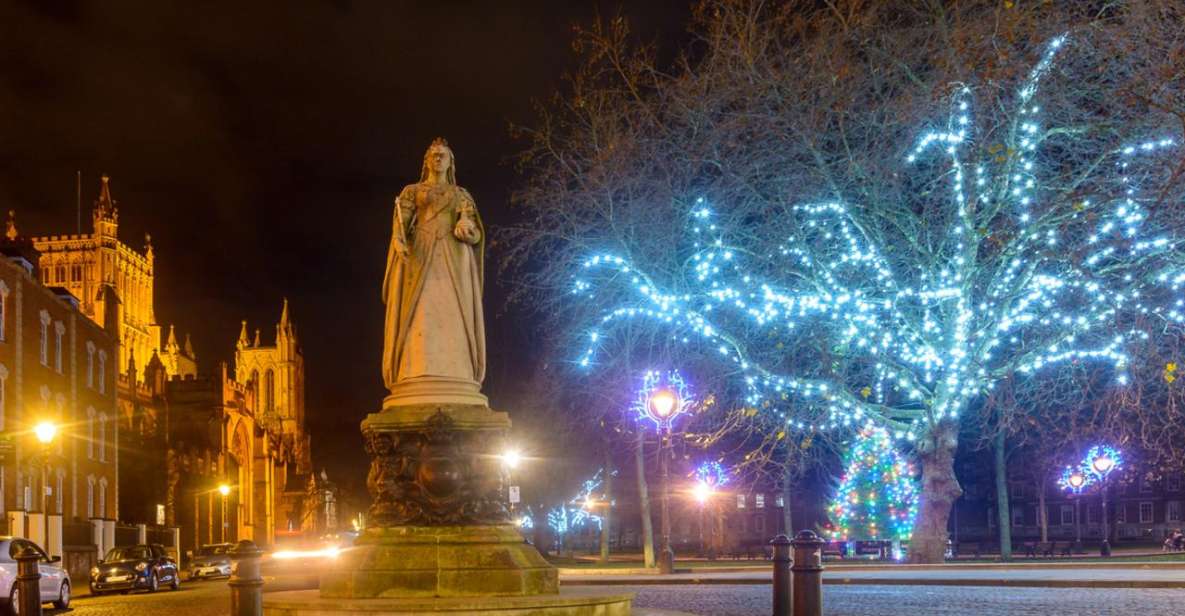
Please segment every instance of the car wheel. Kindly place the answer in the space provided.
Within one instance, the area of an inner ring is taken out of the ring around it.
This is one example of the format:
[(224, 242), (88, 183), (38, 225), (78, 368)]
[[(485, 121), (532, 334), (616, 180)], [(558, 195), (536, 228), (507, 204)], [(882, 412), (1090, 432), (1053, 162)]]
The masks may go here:
[(53, 604), (56, 609), (63, 610), (68, 609), (70, 602), (70, 586), (68, 582), (63, 582), (60, 588), (59, 597)]
[(159, 588), (159, 583), (156, 572), (154, 571), (150, 574), (148, 590), (153, 593), (157, 592)]
[(172, 574), (171, 590), (175, 591), (180, 589), (180, 574), (178, 571), (174, 571)]

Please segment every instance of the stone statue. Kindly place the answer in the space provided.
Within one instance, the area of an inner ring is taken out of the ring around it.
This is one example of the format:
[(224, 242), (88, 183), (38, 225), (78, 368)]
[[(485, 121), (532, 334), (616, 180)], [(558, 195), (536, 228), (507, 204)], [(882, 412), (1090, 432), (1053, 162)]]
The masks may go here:
[(454, 155), (444, 140), (438, 138), (429, 147), (424, 158), (420, 181), (405, 187), (395, 200), (393, 227), (382, 291), (385, 304), (385, 320), (382, 370), (385, 383), (390, 392), (384, 406), (399, 406), (432, 403), (487, 404), (480, 390), (485, 373), (485, 341), (482, 302), (484, 229), (470, 193), (456, 184)]

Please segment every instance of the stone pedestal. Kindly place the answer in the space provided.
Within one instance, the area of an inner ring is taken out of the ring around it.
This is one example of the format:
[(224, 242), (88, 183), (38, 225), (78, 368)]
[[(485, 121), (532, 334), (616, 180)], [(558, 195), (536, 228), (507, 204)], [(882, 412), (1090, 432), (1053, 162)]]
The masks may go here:
[[(359, 599), (344, 601), (322, 598), (314, 591), (291, 591), (264, 594), (264, 616), (423, 616), (427, 615), (448, 616), (637, 616), (647, 613), (631, 611), (632, 593), (624, 593), (608, 589), (579, 587), (552, 594), (517, 597), (411, 598)], [(663, 612), (663, 616), (677, 616), (672, 612)]]

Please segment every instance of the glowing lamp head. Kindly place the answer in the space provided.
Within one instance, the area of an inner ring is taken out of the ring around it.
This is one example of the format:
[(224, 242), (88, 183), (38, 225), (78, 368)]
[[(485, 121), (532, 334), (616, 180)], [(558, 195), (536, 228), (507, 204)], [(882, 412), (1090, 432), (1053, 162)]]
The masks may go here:
[(713, 493), (713, 487), (706, 482), (702, 481), (697, 483), (693, 489), (693, 494), (697, 502), (701, 504), (705, 504), (709, 500)]
[(678, 395), (673, 391), (669, 389), (662, 389), (651, 394), (649, 402), (651, 411), (654, 417), (661, 421), (665, 421), (671, 418), (675, 413), (678, 406)]
[(42, 421), (34, 426), (34, 433), (39, 442), (43, 444), (48, 444), (52, 442), (56, 435), (57, 431), (57, 426), (53, 422), (47, 421)]
[(1106, 475), (1114, 466), (1114, 460), (1106, 455), (1095, 458), (1092, 462), (1092, 466), (1097, 473)]
[(220, 484), (218, 487), (218, 491), (222, 496), (226, 496), (230, 494), (231, 489), (229, 485), (225, 484)]
[(1086, 477), (1081, 473), (1076, 472), (1071, 474), (1070, 474), (1066, 480), (1070, 487), (1076, 490), (1080, 489), (1086, 483)]
[(522, 456), (520, 452), (516, 450), (509, 450), (501, 455), (502, 462), (508, 469), (516, 469), (521, 464)]

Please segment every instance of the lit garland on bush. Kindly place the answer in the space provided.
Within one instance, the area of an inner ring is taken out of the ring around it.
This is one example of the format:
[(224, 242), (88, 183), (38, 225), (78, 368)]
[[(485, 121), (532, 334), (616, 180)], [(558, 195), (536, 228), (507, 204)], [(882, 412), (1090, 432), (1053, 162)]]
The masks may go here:
[[(890, 428), (894, 437), (914, 439), (958, 418), (973, 400), (1008, 374), (1029, 375), (1060, 362), (1098, 360), (1114, 366), (1119, 383), (1126, 383), (1126, 344), (1148, 336), (1144, 331), (1116, 327), (1119, 317), (1158, 315), (1174, 322), (1183, 321), (1185, 273), (1176, 265), (1182, 240), (1152, 224), (1139, 190), (1142, 180), (1153, 181), (1165, 156), (1177, 157), (1178, 133), (1110, 145), (1109, 151), (1088, 151), (1081, 169), (1063, 169), (1073, 127), (1044, 126), (1036, 98), (1039, 84), (1052, 73), (1057, 55), (1070, 45), (1064, 35), (1053, 39), (1016, 94), (1004, 135), (998, 123), (977, 127), (971, 86), (957, 86), (948, 120), (922, 135), (904, 162), (921, 177), (936, 178), (933, 190), (905, 192), (907, 200), (888, 209), (836, 202), (801, 204), (791, 208), (798, 226), (786, 236), (734, 243), (732, 238), (753, 236), (718, 226), (708, 203), (700, 197), (686, 219), (688, 243), (671, 242), (685, 268), (661, 276), (625, 255), (605, 253), (588, 257), (571, 291), (585, 302), (613, 302), (586, 334), (579, 365), (592, 367), (621, 324), (646, 320), (669, 330), (675, 341), (707, 350), (736, 367), (749, 389), (746, 404), (764, 410), (788, 427), (803, 429), (855, 428), (870, 420)], [(837, 378), (788, 373), (768, 367), (786, 358), (775, 350), (812, 326), (827, 334), (826, 345), (854, 367)], [(946, 186), (949, 209), (911, 218), (899, 227), (884, 223), (889, 211), (915, 212), (932, 206), (922, 199)], [(1059, 184), (1067, 172), (1091, 197)], [(900, 229), (916, 223), (926, 247)], [(800, 412), (824, 411), (821, 420)]]
[(918, 484), (913, 466), (894, 448), (892, 440), (886, 430), (870, 426), (861, 430), (843, 459), (845, 470), (835, 497), (828, 510), (833, 527), (833, 538), (839, 540), (908, 540), (912, 534), (918, 507)]

